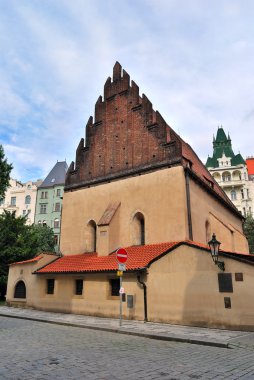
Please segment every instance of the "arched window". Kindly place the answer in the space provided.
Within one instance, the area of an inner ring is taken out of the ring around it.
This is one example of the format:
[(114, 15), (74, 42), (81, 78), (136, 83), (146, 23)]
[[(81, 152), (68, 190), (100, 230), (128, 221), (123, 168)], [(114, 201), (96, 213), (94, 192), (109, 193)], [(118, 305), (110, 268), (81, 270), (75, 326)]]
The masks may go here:
[(26, 287), (23, 281), (20, 281), (16, 284), (14, 294), (14, 298), (26, 298)]
[(42, 224), (44, 225), (42, 226), (47, 226), (47, 222), (44, 220)]
[(232, 201), (237, 199), (236, 192), (237, 191), (233, 190), (231, 192), (231, 199)]
[(136, 245), (144, 245), (145, 243), (145, 220), (143, 215), (141, 212), (137, 212), (134, 216), (133, 221), (133, 244)]
[(60, 223), (59, 219), (55, 219), (54, 222), (54, 228), (59, 228), (60, 227)]
[(230, 172), (225, 172), (222, 174), (222, 178), (223, 182), (226, 182), (231, 181), (231, 176)]
[(96, 224), (94, 220), (92, 220), (88, 223), (87, 227), (86, 242), (87, 250), (90, 252), (96, 252), (97, 234), (97, 228)]
[(31, 202), (31, 196), (29, 195), (28, 194), (25, 198), (25, 204), (30, 204)]

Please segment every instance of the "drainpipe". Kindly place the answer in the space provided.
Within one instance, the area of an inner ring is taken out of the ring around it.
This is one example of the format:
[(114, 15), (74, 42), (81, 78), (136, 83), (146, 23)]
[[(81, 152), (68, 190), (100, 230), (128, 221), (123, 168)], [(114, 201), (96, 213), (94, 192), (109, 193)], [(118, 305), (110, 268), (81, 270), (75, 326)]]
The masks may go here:
[(141, 272), (137, 273), (137, 279), (140, 285), (142, 285), (144, 292), (144, 322), (147, 322), (148, 321), (147, 316), (147, 288), (146, 284), (142, 281), (141, 280), (141, 273), (139, 273)]
[(189, 177), (189, 174), (187, 170), (185, 170), (185, 176), (186, 190), (186, 194), (187, 212), (188, 221), (189, 239), (192, 240), (193, 240), (192, 221), (191, 212), (190, 195)]

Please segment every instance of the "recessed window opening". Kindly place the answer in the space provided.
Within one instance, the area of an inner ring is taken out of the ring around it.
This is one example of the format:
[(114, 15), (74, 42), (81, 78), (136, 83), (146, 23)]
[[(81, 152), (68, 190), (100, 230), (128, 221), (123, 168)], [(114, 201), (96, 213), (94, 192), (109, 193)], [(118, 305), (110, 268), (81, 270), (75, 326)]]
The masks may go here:
[(87, 228), (87, 233), (88, 231), (87, 240), (87, 245), (88, 251), (92, 252), (96, 252), (97, 234), (97, 228), (96, 224), (94, 220), (92, 220), (88, 223)]
[(111, 279), (110, 282), (111, 292), (111, 296), (119, 296), (120, 284), (120, 279)]
[(75, 294), (78, 295), (82, 295), (83, 293), (83, 280), (81, 279), (77, 279), (75, 282)]
[(14, 298), (26, 298), (26, 287), (24, 282), (22, 281), (20, 281), (16, 284), (14, 294)]
[(133, 242), (134, 245), (144, 245), (145, 243), (145, 221), (144, 216), (141, 212), (137, 212), (139, 213), (136, 213), (133, 219)]
[(54, 294), (55, 280), (56, 279), (47, 279), (47, 294)]

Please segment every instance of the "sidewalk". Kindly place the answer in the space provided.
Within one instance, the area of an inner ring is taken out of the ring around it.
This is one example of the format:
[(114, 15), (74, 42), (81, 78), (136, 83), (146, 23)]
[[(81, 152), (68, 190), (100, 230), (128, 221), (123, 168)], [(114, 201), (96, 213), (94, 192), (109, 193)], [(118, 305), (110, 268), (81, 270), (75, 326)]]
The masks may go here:
[(203, 328), (174, 325), (167, 324), (137, 321), (123, 320), (121, 328), (119, 325), (119, 320), (115, 319), (94, 317), (72, 314), (65, 314), (41, 311), (30, 309), (24, 309), (4, 306), (0, 306), (0, 324), (1, 322), (1, 317), (7, 317), (25, 319), (43, 322), (93, 329), (131, 335), (144, 337), (154, 339), (188, 343), (212, 346), (228, 348), (235, 348), (239, 347), (254, 350), (254, 332), (235, 331)]

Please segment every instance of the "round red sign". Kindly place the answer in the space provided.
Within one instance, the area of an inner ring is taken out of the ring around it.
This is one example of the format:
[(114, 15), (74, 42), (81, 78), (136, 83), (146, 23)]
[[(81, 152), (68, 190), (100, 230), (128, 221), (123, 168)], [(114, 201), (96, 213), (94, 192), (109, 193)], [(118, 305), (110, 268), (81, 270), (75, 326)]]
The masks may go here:
[(125, 249), (123, 248), (119, 248), (116, 253), (116, 257), (118, 262), (122, 264), (126, 262), (127, 260), (127, 253)]

